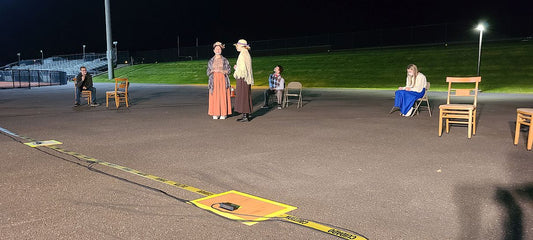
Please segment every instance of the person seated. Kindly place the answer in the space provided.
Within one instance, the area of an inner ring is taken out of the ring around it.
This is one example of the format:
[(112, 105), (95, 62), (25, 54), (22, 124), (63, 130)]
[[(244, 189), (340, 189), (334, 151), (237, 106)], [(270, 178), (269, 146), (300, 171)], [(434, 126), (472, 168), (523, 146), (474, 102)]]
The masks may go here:
[(96, 88), (93, 87), (93, 83), (91, 74), (86, 72), (87, 71), (86, 67), (82, 66), (80, 68), (80, 73), (77, 75), (75, 85), (76, 85), (75, 94), (75, 102), (74, 106), (76, 106), (76, 107), (80, 105), (80, 100), (81, 92), (85, 90), (87, 90), (91, 91), (91, 102), (90, 106), (94, 107), (99, 105), (96, 101)]
[(394, 106), (391, 110), (389, 114), (399, 110), (401, 113), (401, 115), (407, 117), (412, 115), (414, 110), (413, 106), (416, 100), (424, 96), (426, 84), (427, 81), (425, 76), (420, 72), (415, 64), (409, 64), (407, 67), (407, 72), (406, 83), (405, 87), (399, 87), (395, 94), (395, 101)]
[(269, 101), (270, 95), (274, 94), (275, 93), (277, 98), (278, 108), (279, 109), (281, 109), (282, 99), (284, 87), (284, 80), (281, 74), (283, 71), (283, 67), (280, 65), (276, 65), (274, 69), (273, 68), (273, 73), (269, 75), (269, 88), (265, 90), (264, 95), (264, 104), (262, 108), (269, 108)]

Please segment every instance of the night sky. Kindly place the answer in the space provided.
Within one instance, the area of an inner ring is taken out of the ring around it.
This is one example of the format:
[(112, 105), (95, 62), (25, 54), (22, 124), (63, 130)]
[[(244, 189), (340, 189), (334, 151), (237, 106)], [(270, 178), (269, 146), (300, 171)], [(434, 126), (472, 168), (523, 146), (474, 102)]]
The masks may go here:
[[(201, 45), (213, 44), (216, 40), (245, 38), (250, 41), (330, 33), (334, 33), (454, 22), (462, 22), (474, 25), (481, 20), (488, 21), (490, 30), (502, 34), (516, 35), (516, 31), (529, 36), (533, 33), (533, 0), (487, 2), (483, 1), (454, 0), (446, 1), (417, 0), (407, 1), (362, 0), (342, 1), (337, 0), (277, 1), (198, 1), (156, 0), (151, 1), (119, 0), (110, 0), (113, 32), (113, 40), (118, 41), (118, 50), (150, 50), (176, 47), (179, 34), (181, 46), (193, 46), (197, 36)], [(105, 52), (106, 45), (104, 0), (73, 1), (69, 0), (0, 0), (0, 21), (2, 25), (0, 32), (0, 66), (17, 61), (17, 52), (21, 53), (22, 59), (41, 58), (39, 50), (43, 49), (45, 57), (55, 55), (81, 53), (83, 44), (87, 45), (86, 52)]]

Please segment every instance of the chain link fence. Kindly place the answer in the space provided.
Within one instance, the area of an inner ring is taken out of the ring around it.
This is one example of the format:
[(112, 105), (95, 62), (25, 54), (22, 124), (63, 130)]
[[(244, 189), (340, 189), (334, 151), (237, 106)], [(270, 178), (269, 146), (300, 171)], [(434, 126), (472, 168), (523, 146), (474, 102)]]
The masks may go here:
[[(364, 48), (378, 48), (415, 45), (438, 45), (443, 44), (477, 42), (479, 32), (475, 31), (470, 23), (444, 23), (440, 24), (423, 25), (386, 29), (377, 29), (353, 32), (324, 34), (318, 35), (279, 39), (257, 40), (246, 39), (251, 46), (253, 56), (267, 56), (316, 53), (347, 49)], [(209, 59), (213, 54), (211, 45), (200, 45), (192, 47), (180, 47), (146, 51), (134, 51), (130, 53), (134, 64), (179, 61), (201, 59)], [(530, 39), (533, 31), (533, 16), (522, 21), (521, 31), (510, 33), (501, 33), (494, 30), (484, 34), (485, 41), (494, 41), (521, 38)], [(237, 57), (237, 53), (230, 48), (237, 39), (213, 39), (213, 41), (223, 41), (228, 47), (223, 54), (227, 57)]]
[(67, 77), (66, 73), (62, 71), (42, 70), (7, 70), (3, 71), (0, 71), (0, 88), (26, 88), (46, 86), (57, 85), (62, 85), (67, 84)]

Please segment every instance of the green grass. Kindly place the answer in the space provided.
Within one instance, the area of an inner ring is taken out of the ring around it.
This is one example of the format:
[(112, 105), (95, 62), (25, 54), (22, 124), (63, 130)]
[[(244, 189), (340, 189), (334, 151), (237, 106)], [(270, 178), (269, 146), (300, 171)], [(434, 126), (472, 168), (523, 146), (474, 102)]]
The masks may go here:
[[(253, 60), (254, 77), (256, 86), (268, 86), (267, 79), (275, 64), (281, 64), (285, 69), (283, 75), (287, 82), (294, 81), (302, 82), (305, 87), (340, 88), (394, 89), (405, 83), (405, 68), (410, 63), (415, 63), (431, 83), (431, 89), (435, 91), (446, 91), (447, 87), (445, 80), (445, 76), (475, 76), (477, 69), (478, 45), (473, 43), (442, 46), (366, 49), (339, 51), (328, 53), (301, 55), (292, 55), (261, 57), (253, 57), (253, 48), (251, 52)], [(529, 41), (517, 42), (484, 43), (482, 51), (481, 70), (482, 81), (480, 87), (484, 92), (515, 93), (533, 93), (533, 42)], [(133, 83), (184, 84), (206, 84), (207, 80), (206, 71), (207, 60), (137, 65), (121, 68), (115, 71), (116, 77), (127, 77)], [(109, 82), (105, 73), (95, 78), (96, 82)], [(236, 59), (230, 58), (230, 65), (235, 64)], [(224, 51), (235, 51), (231, 47)], [(234, 86), (234, 80), (232, 76), (231, 81)]]

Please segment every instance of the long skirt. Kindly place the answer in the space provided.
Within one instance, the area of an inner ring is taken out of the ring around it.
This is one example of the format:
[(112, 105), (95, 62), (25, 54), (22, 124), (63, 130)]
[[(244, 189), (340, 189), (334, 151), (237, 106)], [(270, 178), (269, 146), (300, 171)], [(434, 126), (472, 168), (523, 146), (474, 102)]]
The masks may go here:
[(236, 112), (243, 113), (247, 113), (247, 114), (252, 112), (252, 108), (251, 91), (251, 86), (247, 84), (244, 80), (245, 79), (236, 79), (236, 84), (235, 95), (236, 93), (235, 102), (235, 106), (234, 111)]
[(213, 93), (209, 95), (209, 103), (208, 114), (212, 116), (224, 116), (231, 115), (232, 111), (230, 94), (230, 90), (226, 88), (225, 75), (222, 73), (215, 72), (213, 76)]
[(424, 96), (425, 90), (424, 88), (420, 93), (415, 91), (397, 90), (395, 93), (395, 102), (394, 106), (400, 108), (400, 112), (403, 114), (407, 114), (410, 109), (414, 104), (416, 100)]

